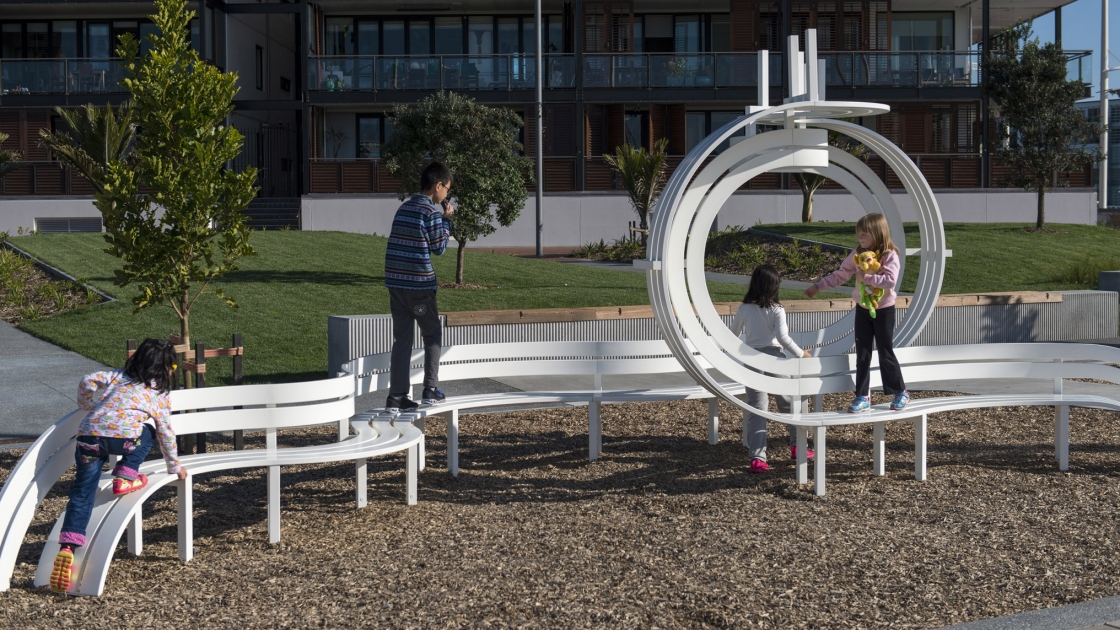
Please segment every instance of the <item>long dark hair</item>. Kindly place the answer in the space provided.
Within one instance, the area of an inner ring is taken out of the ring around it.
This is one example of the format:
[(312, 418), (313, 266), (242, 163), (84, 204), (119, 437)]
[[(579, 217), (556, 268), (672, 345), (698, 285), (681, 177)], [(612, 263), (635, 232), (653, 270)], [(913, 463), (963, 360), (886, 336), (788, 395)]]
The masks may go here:
[(124, 374), (133, 381), (152, 387), (165, 394), (171, 390), (171, 380), (170, 371), (176, 363), (176, 356), (173, 345), (167, 340), (147, 338), (139, 346), (133, 355), (127, 359), (123, 369)]
[(754, 268), (748, 290), (742, 302), (746, 304), (755, 304), (762, 308), (768, 308), (780, 304), (779, 294), (780, 284), (780, 274), (774, 266), (769, 264), (764, 264)]

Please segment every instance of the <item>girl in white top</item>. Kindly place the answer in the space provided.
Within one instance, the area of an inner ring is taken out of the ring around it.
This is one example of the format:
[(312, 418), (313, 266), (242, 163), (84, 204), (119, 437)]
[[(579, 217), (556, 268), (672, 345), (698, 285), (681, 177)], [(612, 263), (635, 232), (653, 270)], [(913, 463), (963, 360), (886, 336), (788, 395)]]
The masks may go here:
[[(741, 337), (749, 347), (775, 357), (784, 357), (783, 348), (794, 357), (807, 358), (811, 356), (809, 351), (803, 350), (789, 337), (785, 311), (779, 301), (780, 275), (776, 268), (768, 264), (757, 266), (752, 275), (750, 285), (741, 305), (738, 309), (731, 327), (733, 333)], [(760, 474), (768, 471), (767, 454), (766, 419), (747, 411), (744, 415), (745, 436), (751, 459), (749, 473)], [(750, 406), (762, 410), (769, 410), (769, 396), (766, 392), (753, 389), (747, 385), (744, 401)], [(776, 396), (777, 410), (781, 413), (789, 413), (791, 408), (791, 397)], [(795, 427), (787, 424), (790, 437), (790, 458), (796, 458)], [(814, 453), (807, 449), (807, 457), (812, 458)]]

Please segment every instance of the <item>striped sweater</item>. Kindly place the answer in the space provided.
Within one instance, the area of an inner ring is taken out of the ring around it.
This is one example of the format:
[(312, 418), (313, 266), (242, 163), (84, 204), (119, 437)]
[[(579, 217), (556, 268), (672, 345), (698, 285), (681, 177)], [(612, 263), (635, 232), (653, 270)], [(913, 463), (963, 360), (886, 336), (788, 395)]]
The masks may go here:
[(448, 243), (450, 222), (442, 217), (443, 210), (426, 195), (415, 194), (399, 208), (394, 218), (386, 252), (385, 267), (385, 285), (390, 288), (417, 290), (437, 290), (438, 286), (430, 255), (443, 255)]

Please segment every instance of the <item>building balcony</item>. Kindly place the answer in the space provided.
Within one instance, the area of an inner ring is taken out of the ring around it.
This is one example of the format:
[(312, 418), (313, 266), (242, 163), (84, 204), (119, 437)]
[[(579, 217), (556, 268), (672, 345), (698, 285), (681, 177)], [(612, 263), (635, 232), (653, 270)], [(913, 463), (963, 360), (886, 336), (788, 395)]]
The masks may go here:
[(79, 94), (122, 93), (127, 91), (118, 86), (124, 75), (124, 71), (118, 59), (58, 58), (60, 59), (0, 59), (0, 95), (38, 95), (51, 94), (56, 95)]
[[(310, 56), (308, 64), (308, 91), (314, 91), (492, 90), (534, 90), (536, 81), (535, 56), (519, 54), (513, 55), (401, 56)], [(575, 84), (575, 55), (545, 55), (543, 62), (545, 88), (573, 88)]]

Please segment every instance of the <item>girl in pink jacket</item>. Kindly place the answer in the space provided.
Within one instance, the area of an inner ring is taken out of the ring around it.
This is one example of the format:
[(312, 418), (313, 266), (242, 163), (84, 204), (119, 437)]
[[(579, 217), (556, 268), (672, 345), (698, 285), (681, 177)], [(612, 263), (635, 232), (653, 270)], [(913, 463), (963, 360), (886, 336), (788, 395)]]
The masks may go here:
[[(893, 338), (896, 316), (894, 307), (897, 294), (895, 288), (900, 268), (900, 254), (892, 241), (888, 224), (881, 213), (866, 214), (857, 223), (856, 230), (859, 246), (849, 254), (839, 269), (806, 289), (805, 294), (812, 299), (819, 290), (827, 290), (841, 285), (855, 275), (858, 281), (870, 287), (884, 290), (874, 318), (865, 307), (859, 305), (860, 297), (857, 289), (853, 290), (853, 298), (857, 304), (854, 330), (857, 361), (855, 399), (848, 408), (849, 413), (867, 412), (870, 408), (870, 366), (873, 343), (878, 347), (880, 373), (884, 392), (895, 395), (890, 408), (894, 410), (904, 410), (910, 399), (893, 347)], [(877, 274), (864, 274), (855, 263), (855, 256), (866, 251), (875, 252), (881, 266)]]

